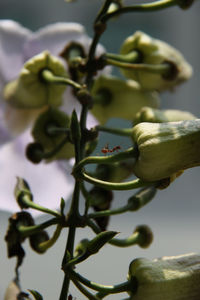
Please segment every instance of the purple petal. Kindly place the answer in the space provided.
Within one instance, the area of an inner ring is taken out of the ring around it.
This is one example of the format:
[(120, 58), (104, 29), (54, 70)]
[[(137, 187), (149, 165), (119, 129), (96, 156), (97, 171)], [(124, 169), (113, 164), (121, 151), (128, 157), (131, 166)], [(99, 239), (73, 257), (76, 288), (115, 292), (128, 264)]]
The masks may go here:
[[(19, 207), (16, 203), (14, 196), (14, 189), (16, 182), (16, 176), (26, 179), (29, 184), (34, 197), (34, 202), (52, 209), (58, 208), (59, 206), (61, 197), (67, 200), (71, 195), (73, 188), (73, 180), (72, 176), (64, 172), (64, 170), (55, 162), (48, 164), (42, 163), (38, 165), (34, 165), (26, 159), (24, 153), (26, 144), (31, 141), (30, 133), (26, 132), (21, 138), (16, 139), (14, 143), (9, 143), (0, 149), (0, 168), (1, 172), (0, 189), (0, 209), (11, 212), (20, 211)], [(30, 210), (34, 216), (38, 216), (42, 214), (35, 210)]]
[(5, 121), (5, 117), (4, 110), (1, 108), (4, 108), (0, 106), (0, 146), (10, 141), (13, 137), (10, 131), (7, 126)]
[(45, 50), (48, 50), (51, 54), (55, 55), (59, 55), (59, 54), (67, 44), (71, 41), (75, 41), (88, 40), (88, 37), (85, 35), (83, 26), (77, 23), (64, 23), (60, 22), (60, 23), (51, 24), (44, 27), (32, 34), (29, 39), (25, 45), (25, 58), (28, 59)]
[[(91, 38), (89, 38), (85, 31), (83, 26), (77, 23), (65, 23), (60, 22), (54, 24), (48, 25), (34, 33), (32, 35), (26, 43), (25, 46), (25, 58), (26, 60), (39, 53), (47, 49), (52, 55), (58, 56), (59, 54), (65, 47), (69, 42), (74, 41), (78, 42), (83, 45), (86, 52), (88, 52), (91, 42)], [(99, 55), (106, 51), (104, 49), (100, 44), (97, 48), (97, 55)]]
[(9, 20), (1, 20), (0, 23), (0, 80), (6, 82), (11, 80), (15, 78), (19, 72), (22, 67), (24, 62), (23, 53), (24, 44), (27, 38), (31, 32), (20, 25), (16, 22)]

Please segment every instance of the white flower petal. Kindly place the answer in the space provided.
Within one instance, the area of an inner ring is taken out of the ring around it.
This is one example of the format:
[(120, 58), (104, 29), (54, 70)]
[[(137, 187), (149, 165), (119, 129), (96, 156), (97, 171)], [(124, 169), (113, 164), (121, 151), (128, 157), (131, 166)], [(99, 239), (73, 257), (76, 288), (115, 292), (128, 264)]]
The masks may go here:
[(13, 137), (13, 136), (10, 131), (7, 127), (6, 125), (4, 112), (1, 108), (0, 110), (0, 146), (10, 141)]
[(6, 82), (15, 78), (19, 72), (24, 62), (23, 51), (24, 44), (26, 40), (31, 33), (28, 29), (26, 29), (16, 22), (9, 20), (1, 20), (0, 23), (0, 76), (0, 80)]
[(61, 22), (49, 25), (48, 25), (32, 34), (29, 39), (25, 45), (25, 54), (26, 60), (37, 54), (47, 49), (52, 55), (58, 55), (70, 41), (79, 41), (83, 39), (89, 40), (84, 30), (84, 27), (77, 23), (64, 23)]
[[(16, 182), (16, 176), (24, 178), (29, 184), (34, 197), (34, 202), (52, 209), (58, 208), (59, 206), (61, 197), (67, 200), (70, 196), (72, 192), (74, 183), (72, 177), (68, 174), (66, 174), (62, 168), (60, 168), (58, 163), (54, 162), (47, 164), (42, 163), (38, 165), (34, 165), (25, 158), (24, 152), (26, 144), (31, 141), (30, 133), (26, 132), (21, 138), (16, 139), (15, 143), (10, 143), (1, 148), (0, 155), (0, 167), (1, 171), (0, 190), (0, 209), (11, 212), (19, 211), (20, 209), (15, 200), (14, 195), (14, 189)], [(34, 217), (42, 214), (35, 210), (30, 210)]]

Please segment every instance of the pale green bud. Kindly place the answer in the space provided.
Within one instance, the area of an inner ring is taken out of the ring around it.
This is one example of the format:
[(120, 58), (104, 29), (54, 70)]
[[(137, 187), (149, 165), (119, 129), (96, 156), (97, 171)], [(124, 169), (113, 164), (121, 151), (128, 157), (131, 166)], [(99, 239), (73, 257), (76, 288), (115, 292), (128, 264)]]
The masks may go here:
[(133, 168), (135, 175), (145, 181), (155, 181), (171, 177), (183, 170), (200, 165), (200, 158), (199, 154), (200, 144), (200, 119), (193, 120), (165, 123), (140, 123), (133, 128), (132, 137), (138, 148), (139, 155)]
[(67, 86), (59, 85), (51, 83), (47, 83), (43, 80), (41, 76), (41, 72), (45, 69), (49, 70), (56, 76), (66, 76), (66, 72), (64, 67), (61, 61), (57, 58), (51, 55), (48, 51), (44, 51), (27, 61), (19, 74), (19, 76), (16, 80), (12, 81), (5, 86), (4, 91), (4, 97), (8, 102), (11, 105), (17, 108), (24, 109), (32, 109), (39, 108), (50, 105), (53, 106), (57, 106), (61, 105), (62, 100), (62, 96)]
[(191, 77), (192, 73), (192, 68), (186, 61), (180, 52), (171, 46), (164, 42), (153, 38), (142, 32), (138, 31), (136, 33), (126, 39), (123, 44), (121, 48), (121, 54), (127, 54), (133, 51), (138, 51), (141, 58), (139, 62), (145, 64), (158, 65), (168, 63), (171, 67), (171, 73), (167, 76), (146, 71), (137, 69), (121, 69), (122, 73), (128, 78), (136, 80), (141, 84), (143, 88), (151, 90), (155, 90), (159, 91), (173, 89), (177, 85), (187, 80)]
[(102, 124), (106, 123), (107, 120), (111, 118), (121, 118), (129, 120), (133, 120), (133, 119), (143, 106), (149, 106), (155, 108), (159, 107), (159, 95), (155, 92), (144, 91), (141, 87), (140, 84), (132, 80), (124, 81), (118, 78), (110, 76), (101, 76), (95, 80), (91, 93), (94, 98), (94, 105), (92, 109), (92, 113), (98, 120)]
[(145, 258), (141, 258), (133, 260), (130, 265), (129, 269), (128, 280), (136, 279), (137, 285), (137, 289), (135, 293), (133, 292), (131, 299), (136, 300), (142, 300), (146, 299), (151, 300), (199, 300), (200, 292), (200, 287), (199, 283), (200, 279), (200, 255), (198, 254), (191, 253), (182, 255), (169, 257), (163, 257), (158, 259), (150, 260)]
[(154, 109), (150, 107), (143, 107), (137, 114), (134, 120), (134, 124), (137, 124), (143, 122), (159, 123), (170, 122), (180, 121), (187, 120), (192, 120), (197, 118), (191, 113), (186, 111), (176, 110), (169, 109), (165, 110)]
[[(52, 132), (49, 130), (53, 127), (57, 128), (68, 129), (70, 124), (70, 118), (64, 112), (57, 109), (51, 108), (39, 116), (34, 125), (32, 130), (32, 134), (35, 142), (41, 144), (42, 147), (45, 153), (51, 151), (61, 143), (66, 137), (66, 132), (64, 131), (56, 132)], [(69, 141), (65, 141), (67, 142), (50, 158), (53, 159), (68, 159), (74, 156), (74, 147)], [(48, 160), (49, 162), (49, 157)]]

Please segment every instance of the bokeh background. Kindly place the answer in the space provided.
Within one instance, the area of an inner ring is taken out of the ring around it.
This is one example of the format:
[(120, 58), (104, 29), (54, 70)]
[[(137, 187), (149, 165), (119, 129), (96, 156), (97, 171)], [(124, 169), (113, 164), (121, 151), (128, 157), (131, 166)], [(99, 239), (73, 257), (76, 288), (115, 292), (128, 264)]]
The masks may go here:
[[(91, 280), (105, 284), (114, 284), (125, 281), (130, 261), (137, 257), (146, 257), (151, 258), (163, 256), (176, 255), (191, 252), (199, 252), (200, 240), (199, 230), (200, 226), (200, 203), (199, 188), (200, 168), (189, 169), (167, 189), (159, 192), (153, 201), (137, 213), (129, 213), (125, 215), (114, 217), (110, 225), (110, 229), (119, 231), (121, 238), (130, 235), (137, 224), (148, 224), (154, 232), (154, 241), (150, 248), (145, 250), (135, 247), (124, 249), (107, 246), (97, 255), (78, 267), (78, 271)], [(200, 23), (199, 15), (200, 11), (200, 2), (196, 1), (194, 5), (188, 10), (184, 11), (179, 8), (175, 7), (156, 13), (138, 13), (126, 15), (109, 23), (108, 29), (101, 40), (109, 52), (117, 52), (123, 40), (137, 30), (141, 30), (155, 37), (166, 41), (181, 51), (194, 68), (193, 76), (189, 82), (177, 88), (176, 92), (162, 94), (162, 107), (189, 110), (200, 118), (200, 61), (199, 57), (200, 47), (199, 27)], [(86, 28), (88, 33), (92, 36), (92, 23), (96, 13), (103, 1), (99, 0), (78, 0), (68, 5), (62, 0), (0, 0), (0, 19), (12, 19), (19, 22), (30, 29), (35, 30), (47, 24), (60, 21), (73, 21), (82, 23)], [(21, 269), (21, 281), (24, 291), (28, 288), (37, 290), (43, 295), (45, 300), (53, 300), (58, 299), (63, 277), (60, 267), (68, 231), (64, 231), (57, 244), (44, 255), (39, 255), (29, 250), (28, 244), (24, 244), (27, 256)], [(1, 211), (0, 216), (0, 299), (2, 299), (6, 287), (14, 274), (15, 259), (7, 260), (6, 247), (4, 240), (9, 214)], [(108, 140), (113, 145), (121, 143), (126, 146), (126, 140), (115, 139), (111, 140), (111, 136), (106, 134), (100, 137), (99, 147), (103, 147)], [(116, 192), (113, 206), (121, 205), (133, 192)], [(77, 231), (77, 241), (84, 237), (93, 238), (91, 230), (82, 229)], [(71, 286), (70, 291), (77, 300), (85, 299)], [(125, 295), (120, 294), (108, 297), (108, 299), (125, 299)], [(115, 120), (113, 124), (119, 125)], [(133, 3), (133, 0), (126, 3)]]

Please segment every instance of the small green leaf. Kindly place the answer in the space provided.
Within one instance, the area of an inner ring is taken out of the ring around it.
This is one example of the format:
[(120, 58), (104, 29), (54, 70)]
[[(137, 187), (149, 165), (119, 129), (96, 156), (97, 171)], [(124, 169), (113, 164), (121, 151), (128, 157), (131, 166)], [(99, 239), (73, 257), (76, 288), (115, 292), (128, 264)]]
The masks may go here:
[(65, 200), (62, 198), (61, 197), (60, 204), (60, 209), (61, 215), (64, 215), (65, 204)]
[(117, 234), (119, 233), (115, 231), (106, 231), (99, 233), (97, 236), (88, 243), (87, 250), (91, 255), (96, 253), (107, 243)]
[(28, 289), (29, 292), (33, 295), (35, 300), (43, 300), (43, 299), (42, 295), (38, 292), (37, 291)]

